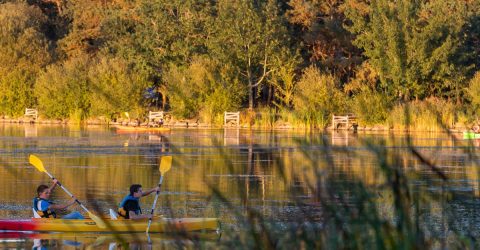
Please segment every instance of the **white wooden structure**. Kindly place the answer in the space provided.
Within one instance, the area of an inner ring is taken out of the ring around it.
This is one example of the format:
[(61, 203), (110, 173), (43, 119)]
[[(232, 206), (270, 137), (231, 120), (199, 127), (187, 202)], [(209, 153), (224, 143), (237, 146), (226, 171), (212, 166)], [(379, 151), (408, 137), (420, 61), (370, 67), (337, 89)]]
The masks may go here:
[(164, 121), (164, 111), (149, 111), (148, 123), (152, 122), (155, 123), (160, 123)]
[(38, 111), (36, 109), (32, 109), (26, 108), (26, 110), (24, 116), (30, 116), (34, 118), (34, 120), (37, 120), (38, 118)]
[(236, 125), (238, 127), (240, 124), (240, 112), (225, 112), (224, 115), (224, 126), (228, 126), (226, 125), (230, 122), (233, 122), (233, 125)]
[(353, 114), (346, 114), (348, 115), (339, 116), (333, 115), (332, 122), (333, 127), (334, 131), (336, 128), (337, 130), (339, 125), (344, 124), (346, 125), (346, 129), (348, 129), (352, 126), (356, 125), (357, 123), (357, 119), (355, 115)]

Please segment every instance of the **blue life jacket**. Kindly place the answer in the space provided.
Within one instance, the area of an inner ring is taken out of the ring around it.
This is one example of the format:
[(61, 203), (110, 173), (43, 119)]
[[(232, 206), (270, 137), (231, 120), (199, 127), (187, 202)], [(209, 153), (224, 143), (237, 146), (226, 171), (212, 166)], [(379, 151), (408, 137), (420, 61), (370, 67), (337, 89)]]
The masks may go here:
[(40, 201), (45, 201), (49, 203), (49, 204), (53, 204), (54, 203), (50, 201), (42, 198), (36, 197), (33, 200), (33, 209), (43, 218), (56, 218), (56, 213), (52, 211), (49, 209), (43, 211), (38, 209), (38, 205)]
[[(127, 195), (122, 201), (119, 206), (118, 213), (121, 216), (127, 219), (129, 219), (129, 211), (133, 211), (136, 215), (138, 215), (142, 213), (139, 201), (139, 198), (134, 197), (130, 195)], [(127, 202), (133, 202), (133, 206), (129, 206), (130, 209), (126, 208), (125, 207), (125, 206)]]

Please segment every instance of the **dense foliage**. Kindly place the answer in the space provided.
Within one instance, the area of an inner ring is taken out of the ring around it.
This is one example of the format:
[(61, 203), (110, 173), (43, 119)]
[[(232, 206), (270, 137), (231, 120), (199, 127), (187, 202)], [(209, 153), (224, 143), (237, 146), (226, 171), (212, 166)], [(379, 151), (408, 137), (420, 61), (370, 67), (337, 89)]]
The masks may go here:
[(251, 112), (259, 107), (273, 108), (281, 112), (291, 112), (305, 124), (324, 126), (332, 113), (356, 113), (365, 124), (385, 123), (389, 118), (389, 109), (414, 101), (419, 102), (432, 98), (453, 103), (466, 114), (471, 114), (478, 106), (475, 73), (479, 70), (480, 0), (465, 1), (445, 0), (396, 1), (380, 0), (282, 0), (242, 1), (174, 0), (95, 1), (91, 0), (37, 1), (8, 0), (0, 2), (0, 115), (20, 116), (25, 108), (37, 107), (44, 117), (83, 119), (102, 116), (112, 118), (128, 111), (140, 117), (152, 109), (170, 110), (180, 118), (196, 118), (206, 122), (216, 122), (224, 111), (246, 108)]

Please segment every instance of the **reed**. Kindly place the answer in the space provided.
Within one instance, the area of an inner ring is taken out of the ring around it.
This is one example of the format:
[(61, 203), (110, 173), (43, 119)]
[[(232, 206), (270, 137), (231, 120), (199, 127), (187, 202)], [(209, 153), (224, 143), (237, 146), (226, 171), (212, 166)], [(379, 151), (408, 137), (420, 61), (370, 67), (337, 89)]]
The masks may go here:
[(283, 128), (300, 129), (308, 131), (311, 130), (321, 130), (327, 127), (331, 120), (324, 114), (320, 112), (304, 113), (300, 114), (297, 112), (285, 109), (281, 109), (269, 107), (260, 107), (254, 112), (248, 112), (241, 118), (242, 124), (251, 124), (251, 127), (259, 129), (274, 129)]
[(401, 104), (394, 107), (387, 119), (388, 126), (398, 130), (408, 130), (425, 131), (442, 132), (443, 130), (442, 124), (451, 129), (455, 124), (457, 120), (457, 113), (461, 113), (459, 106), (443, 100), (435, 98), (431, 98), (424, 101), (416, 101), (405, 104)]
[[(290, 187), (288, 192), (289, 202), (285, 205), (292, 208), (286, 219), (280, 219), (275, 211), (268, 213), (263, 212), (262, 208), (249, 205), (240, 205), (213, 183), (207, 183), (215, 198), (226, 206), (228, 211), (235, 216), (235, 226), (224, 228), (224, 238), (218, 243), (221, 248), (250, 249), (422, 249), (479, 247), (473, 232), (464, 229), (469, 226), (457, 221), (466, 210), (478, 214), (477, 206), (471, 206), (478, 200), (474, 192), (464, 192), (450, 188), (453, 184), (440, 166), (414, 146), (412, 135), (406, 134), (407, 145), (400, 150), (391, 147), (397, 139), (393, 137), (383, 141), (363, 140), (358, 147), (365, 148), (375, 159), (376, 181), (367, 184), (364, 179), (353, 176), (347, 169), (343, 170), (336, 159), (341, 156), (356, 159), (361, 163), (364, 156), (353, 153), (345, 146), (331, 146), (324, 136), (315, 136), (307, 140), (298, 140), (298, 145), (307, 161), (295, 163), (297, 171), (289, 171), (290, 166), (279, 158), (274, 158), (277, 173), (279, 177), (276, 185)], [(447, 126), (443, 121), (450, 121), (448, 116), (439, 115), (432, 120), (439, 122), (434, 126), (445, 130)], [(468, 159), (475, 159), (474, 149), (465, 146), (464, 152), (469, 155)], [(246, 197), (247, 193), (242, 183), (238, 183), (239, 197)], [(300, 191), (294, 186), (295, 180), (304, 180), (305, 187)], [(308, 151), (308, 145), (314, 145), (323, 149), (321, 153)], [(411, 112), (404, 110), (406, 119), (402, 124), (409, 126)], [(225, 157), (226, 167), (233, 171), (233, 162)], [(409, 167), (411, 161), (421, 162), (419, 169)], [(425, 186), (414, 185), (419, 178), (426, 182)], [(431, 186), (439, 179), (441, 184), (434, 184), (439, 188), (432, 191)], [(422, 114), (428, 113), (426, 107), (420, 104)], [(302, 196), (306, 193), (311, 194), (307, 197)], [(369, 166), (360, 165), (361, 169)], [(479, 167), (475, 165), (477, 173)]]

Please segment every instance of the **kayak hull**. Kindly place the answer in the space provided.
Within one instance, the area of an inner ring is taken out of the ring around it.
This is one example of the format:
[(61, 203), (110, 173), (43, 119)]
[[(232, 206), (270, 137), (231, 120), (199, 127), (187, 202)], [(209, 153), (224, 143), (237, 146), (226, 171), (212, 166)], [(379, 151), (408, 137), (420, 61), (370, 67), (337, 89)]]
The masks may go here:
[[(115, 220), (105, 219), (104, 221), (108, 227), (104, 228), (100, 228), (92, 219), (77, 220), (59, 219), (51, 219), (41, 218), (39, 219), (15, 220), (0, 220), (0, 231), (28, 231), (51, 232), (145, 232), (148, 224), (148, 219), (132, 220), (121, 219)], [(218, 219), (214, 218), (181, 218), (177, 219), (161, 218), (154, 218), (150, 227), (150, 232), (155, 233), (186, 231), (208, 231), (217, 230), (219, 227)]]
[(158, 133), (164, 132), (168, 132), (172, 129), (164, 127), (139, 127), (121, 126), (116, 126), (116, 130), (118, 133), (145, 132), (160, 132)]
[(104, 232), (100, 233), (96, 232), (40, 232), (24, 231), (26, 232), (18, 231), (11, 231), (7, 232), (0, 232), (0, 245), (2, 245), (2, 239), (33, 239), (56, 240), (76, 240), (85, 243), (99, 241), (118, 241), (120, 238), (126, 241), (148, 241), (148, 238), (153, 241), (158, 240), (165, 240), (178, 239), (184, 236), (186, 239), (191, 238), (205, 240), (217, 240), (220, 235), (216, 232), (194, 232), (183, 235), (173, 234), (165, 234), (159, 233), (146, 235), (145, 232), (134, 232), (120, 233)]

